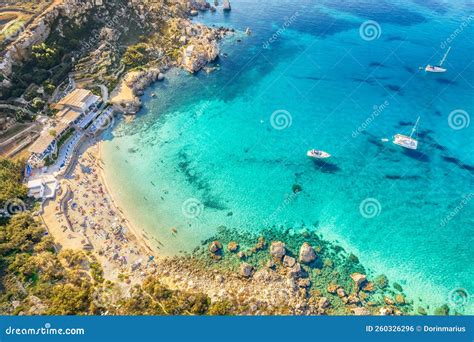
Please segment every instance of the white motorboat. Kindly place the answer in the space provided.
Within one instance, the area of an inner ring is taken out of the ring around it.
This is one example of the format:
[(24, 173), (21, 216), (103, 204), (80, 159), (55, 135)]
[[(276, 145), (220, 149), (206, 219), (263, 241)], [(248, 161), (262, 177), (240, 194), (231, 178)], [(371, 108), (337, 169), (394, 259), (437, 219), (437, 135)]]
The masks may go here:
[(312, 158), (319, 159), (325, 159), (330, 157), (331, 155), (325, 151), (312, 149), (307, 152), (307, 156)]

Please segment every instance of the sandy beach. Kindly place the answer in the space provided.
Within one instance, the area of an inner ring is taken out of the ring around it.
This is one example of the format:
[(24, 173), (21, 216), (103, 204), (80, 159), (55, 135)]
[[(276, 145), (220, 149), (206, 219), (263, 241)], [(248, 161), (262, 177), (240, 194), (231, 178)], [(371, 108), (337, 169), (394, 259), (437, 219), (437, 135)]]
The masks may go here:
[(156, 254), (148, 244), (143, 234), (126, 219), (121, 209), (117, 206), (108, 189), (100, 156), (101, 146), (100, 138), (91, 138), (80, 147), (70, 169), (60, 181), (60, 190), (55, 199), (49, 201), (45, 204), (42, 218), (47, 226), (50, 233), (54, 238), (60, 249), (64, 248), (89, 251), (95, 255), (104, 267), (104, 279), (116, 280), (119, 276), (126, 279), (126, 283), (134, 284), (143, 280), (146, 276), (155, 272), (156, 265), (155, 261)]

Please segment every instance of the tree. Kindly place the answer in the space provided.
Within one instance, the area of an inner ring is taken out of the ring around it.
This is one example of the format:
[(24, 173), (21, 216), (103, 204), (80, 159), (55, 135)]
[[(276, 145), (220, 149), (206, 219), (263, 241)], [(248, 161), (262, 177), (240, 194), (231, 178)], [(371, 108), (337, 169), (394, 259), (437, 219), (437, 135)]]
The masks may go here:
[(130, 67), (136, 67), (141, 66), (147, 63), (148, 61), (147, 45), (144, 43), (137, 43), (139, 44), (129, 46), (125, 52), (122, 58), (122, 62), (125, 66)]
[(38, 67), (46, 70), (60, 63), (59, 54), (58, 49), (54, 47), (48, 46), (45, 42), (40, 44), (32, 46), (32, 55), (34, 64)]
[(25, 163), (4, 158), (0, 158), (0, 208), (4, 208), (9, 203), (17, 199), (24, 199), (27, 195), (28, 189), (22, 183), (22, 176), (24, 168), (24, 164)]

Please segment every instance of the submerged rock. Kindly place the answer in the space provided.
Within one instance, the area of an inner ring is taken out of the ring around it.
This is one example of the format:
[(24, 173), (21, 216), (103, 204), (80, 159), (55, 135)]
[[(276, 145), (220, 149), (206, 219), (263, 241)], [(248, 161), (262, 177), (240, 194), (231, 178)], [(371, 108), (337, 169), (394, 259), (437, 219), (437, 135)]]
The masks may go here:
[(336, 284), (329, 284), (327, 287), (327, 291), (332, 294), (336, 294), (337, 289), (338, 291), (339, 286)]
[(232, 241), (228, 243), (227, 247), (230, 252), (234, 252), (238, 250), (239, 246), (237, 242), (233, 241)]
[(422, 307), (418, 307), (417, 310), (417, 312), (421, 315), (427, 315), (427, 311)]
[(449, 310), (450, 312), (449, 306), (446, 304), (444, 304), (444, 305), (436, 309), (434, 313), (436, 315), (449, 315)]
[(344, 289), (339, 287), (336, 291), (337, 295), (341, 298), (345, 297), (346, 295), (345, 291), (344, 290)]
[(286, 246), (283, 242), (279, 241), (275, 241), (271, 243), (270, 250), (271, 255), (276, 259), (279, 260), (286, 254)]
[(398, 304), (405, 304), (405, 298), (403, 294), (397, 294), (395, 297), (395, 302)]
[(362, 290), (368, 292), (373, 292), (375, 289), (374, 283), (369, 281), (364, 284), (363, 283)]
[(299, 256), (299, 260), (304, 263), (309, 263), (313, 262), (316, 258), (317, 257), (315, 252), (314, 250), (309, 243), (306, 242), (301, 246)]

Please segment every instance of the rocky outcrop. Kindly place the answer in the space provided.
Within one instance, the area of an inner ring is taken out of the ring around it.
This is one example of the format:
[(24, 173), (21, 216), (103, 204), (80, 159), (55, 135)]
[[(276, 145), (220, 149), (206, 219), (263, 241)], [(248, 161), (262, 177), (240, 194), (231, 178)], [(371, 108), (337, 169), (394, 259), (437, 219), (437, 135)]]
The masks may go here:
[(275, 241), (271, 243), (270, 248), (270, 253), (275, 259), (280, 260), (281, 260), (286, 253), (286, 246), (283, 242), (279, 241)]
[(253, 269), (253, 267), (249, 264), (245, 262), (242, 262), (240, 266), (240, 274), (245, 277), (248, 278), (252, 275)]
[(314, 250), (309, 244), (305, 242), (301, 247), (300, 249), (299, 258), (301, 262), (305, 263), (309, 263), (313, 262), (316, 258), (316, 254)]
[(356, 289), (359, 289), (363, 283), (365, 283), (367, 279), (366, 276), (366, 275), (359, 273), (354, 273), (349, 277), (351, 277), (355, 284)]
[(192, 23), (190, 20), (184, 19), (176, 19), (170, 23), (171, 31), (176, 32), (174, 38), (182, 44), (178, 61), (178, 65), (188, 71), (194, 73), (198, 71), (210, 62), (214, 61), (219, 56), (219, 48), (217, 42), (232, 30), (224, 28), (217, 29), (208, 27), (204, 25)]
[(222, 248), (222, 243), (216, 240), (211, 242), (208, 249), (209, 249), (209, 252), (215, 254), (219, 252)]
[(231, 10), (231, 5), (229, 0), (223, 0), (223, 10), (227, 12)]
[(296, 262), (295, 258), (291, 257), (292, 256), (285, 255), (283, 259), (283, 265), (285, 265), (287, 267), (293, 267), (296, 263)]
[(156, 68), (151, 68), (145, 71), (137, 71), (129, 72), (122, 80), (122, 81), (112, 93), (110, 101), (116, 110), (126, 114), (135, 114), (141, 107), (141, 102), (139, 98), (147, 87), (154, 82), (158, 80), (160, 74), (160, 70)]

